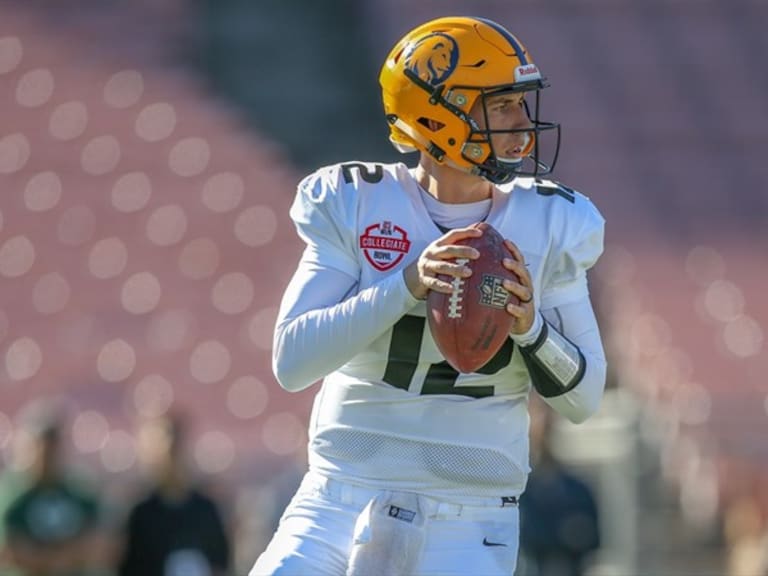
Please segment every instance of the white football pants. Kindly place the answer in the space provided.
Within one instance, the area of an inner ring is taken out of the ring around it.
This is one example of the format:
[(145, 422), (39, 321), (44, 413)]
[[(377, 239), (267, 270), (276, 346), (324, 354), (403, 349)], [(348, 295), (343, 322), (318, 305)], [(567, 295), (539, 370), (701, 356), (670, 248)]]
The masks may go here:
[(278, 528), (267, 548), (257, 560), (249, 576), (396, 576), (457, 575), (512, 576), (516, 567), (519, 537), (519, 512), (516, 504), (504, 503), (501, 498), (476, 498), (447, 502), (411, 493), (379, 491), (344, 483), (309, 472), (283, 514)]

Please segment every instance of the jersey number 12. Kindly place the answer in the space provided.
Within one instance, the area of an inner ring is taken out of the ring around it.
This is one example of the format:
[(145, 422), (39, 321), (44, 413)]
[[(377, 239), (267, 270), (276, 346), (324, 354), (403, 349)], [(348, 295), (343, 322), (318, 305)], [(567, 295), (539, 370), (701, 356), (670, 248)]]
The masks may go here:
[[(418, 316), (406, 315), (393, 326), (387, 364), (383, 380), (394, 387), (408, 390), (419, 362), (419, 354), (426, 325), (426, 318)], [(456, 386), (460, 374), (446, 360), (429, 366), (420, 394), (452, 394), (480, 398), (494, 395), (494, 386)], [(514, 342), (509, 337), (493, 358), (476, 372), (489, 375), (498, 372), (510, 363), (514, 348)]]

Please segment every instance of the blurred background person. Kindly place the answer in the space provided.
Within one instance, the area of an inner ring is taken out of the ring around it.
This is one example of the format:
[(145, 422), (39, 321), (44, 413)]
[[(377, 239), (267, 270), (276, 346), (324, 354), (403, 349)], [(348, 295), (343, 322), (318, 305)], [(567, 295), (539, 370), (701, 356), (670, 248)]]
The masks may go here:
[(596, 499), (591, 486), (568, 468), (553, 452), (553, 429), (557, 416), (536, 398), (532, 398), (529, 407), (530, 415), (531, 471), (526, 489), (520, 503), (521, 523), (521, 562), (516, 574), (520, 576), (584, 576), (587, 572), (590, 556), (600, 547), (600, 526)]
[(143, 421), (138, 432), (138, 447), (139, 457), (146, 470), (148, 483), (145, 494), (130, 508), (124, 532), (125, 544), (118, 570), (119, 576), (224, 576), (230, 568), (230, 539), (219, 506), (194, 479), (186, 460), (186, 430), (184, 421), (177, 413)]
[(728, 550), (727, 569), (727, 576), (768, 576), (768, 529), (764, 515), (761, 511), (759, 504), (754, 497), (744, 494), (727, 505), (724, 515), (724, 531)]
[(23, 418), (21, 432), (17, 435), (14, 462), (3, 478), (2, 517), (4, 539), (3, 554), (6, 564), (2, 574), (19, 574), (27, 576), (79, 576), (95, 573), (105, 559), (105, 542), (100, 533), (100, 499), (83, 480), (72, 475), (66, 466), (65, 433), (65, 414), (55, 402), (39, 401), (31, 406)]

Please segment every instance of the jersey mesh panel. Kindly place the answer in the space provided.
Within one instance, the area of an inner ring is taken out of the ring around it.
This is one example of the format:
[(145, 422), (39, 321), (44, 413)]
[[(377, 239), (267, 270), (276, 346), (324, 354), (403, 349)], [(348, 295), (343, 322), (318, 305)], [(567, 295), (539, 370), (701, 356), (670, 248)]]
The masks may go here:
[(313, 442), (312, 449), (329, 461), (344, 462), (347, 467), (357, 462), (366, 462), (366, 467), (380, 472), (375, 480), (386, 480), (380, 474), (391, 474), (394, 481), (422, 484), (427, 477), (441, 480), (440, 484), (455, 485), (472, 485), (473, 489), (493, 495), (504, 494), (512, 487), (518, 485), (523, 474), (517, 466), (501, 453), (489, 449), (395, 438), (376, 433), (343, 429), (324, 430)]

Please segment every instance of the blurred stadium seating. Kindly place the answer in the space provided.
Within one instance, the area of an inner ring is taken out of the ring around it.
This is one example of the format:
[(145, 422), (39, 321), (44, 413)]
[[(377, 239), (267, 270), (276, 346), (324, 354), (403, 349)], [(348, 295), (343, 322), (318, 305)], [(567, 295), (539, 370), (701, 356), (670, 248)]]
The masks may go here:
[[(254, 461), (269, 474), (270, 455), (283, 458), (302, 447), (308, 397), (281, 395), (272, 380), (269, 359), (271, 330), (281, 292), (300, 249), (286, 212), (298, 177), (274, 144), (246, 131), (235, 110), (212, 100), (190, 72), (167, 66), (173, 57), (157, 36), (179, 31), (161, 20), (146, 28), (135, 18), (141, 7), (122, 6), (122, 12), (103, 9), (81, 19), (67, 16), (72, 8), (4, 3), (0, 21), (0, 100), (3, 110), (0, 137), (1, 222), (0, 259), (3, 293), (0, 314), (2, 408), (0, 412), (0, 446), (9, 450), (17, 411), (36, 395), (64, 393), (69, 398), (74, 418), (73, 437), (81, 455), (111, 472), (128, 472), (135, 466), (132, 427), (136, 415), (162, 412), (172, 404), (190, 413), (200, 428), (195, 454), (200, 469), (212, 473), (234, 472)], [(122, 21), (126, 31), (143, 33), (139, 41), (110, 43), (110, 35)]]

